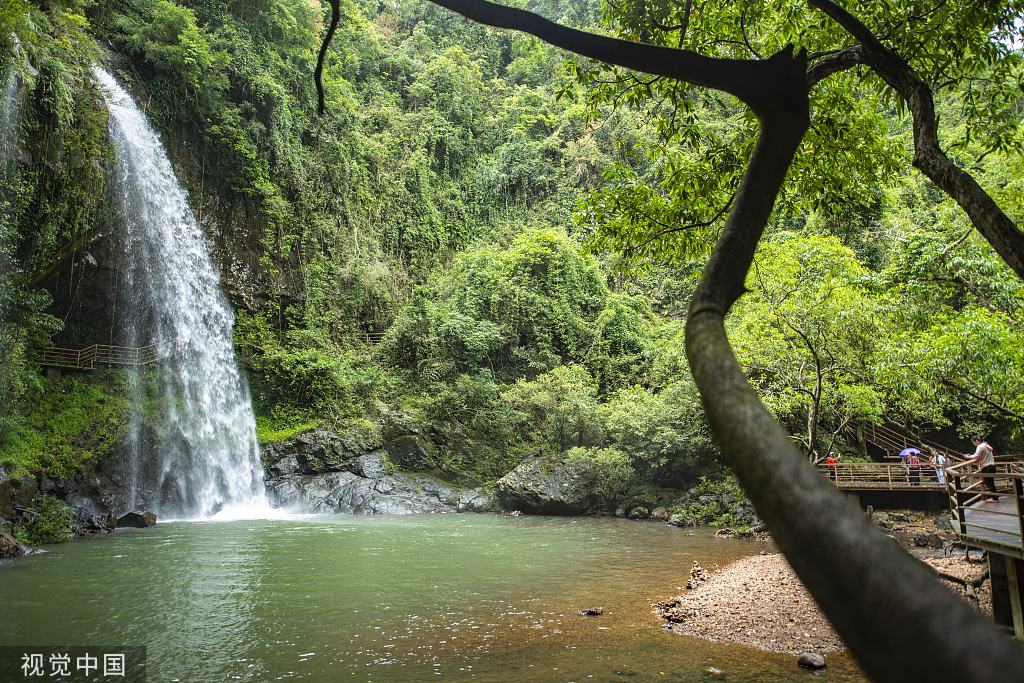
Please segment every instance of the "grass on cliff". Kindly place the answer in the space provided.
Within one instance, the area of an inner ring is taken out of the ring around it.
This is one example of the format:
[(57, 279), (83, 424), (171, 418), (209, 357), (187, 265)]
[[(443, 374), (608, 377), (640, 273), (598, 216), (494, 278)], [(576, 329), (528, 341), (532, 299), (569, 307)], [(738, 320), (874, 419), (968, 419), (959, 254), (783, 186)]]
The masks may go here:
[(132, 406), (127, 375), (121, 371), (110, 371), (89, 375), (71, 375), (55, 381), (45, 381), (29, 403), (30, 408), (22, 424), (0, 438), (0, 463), (11, 477), (37, 473), (44, 469), (54, 477), (69, 477), (80, 472), (84, 465), (94, 463), (114, 449), (125, 437), (129, 428)]
[(309, 420), (294, 424), (284, 421), (277, 420), (267, 416), (256, 416), (257, 440), (262, 444), (277, 443), (288, 439), (301, 433), (315, 429), (322, 424), (323, 420), (317, 419)]

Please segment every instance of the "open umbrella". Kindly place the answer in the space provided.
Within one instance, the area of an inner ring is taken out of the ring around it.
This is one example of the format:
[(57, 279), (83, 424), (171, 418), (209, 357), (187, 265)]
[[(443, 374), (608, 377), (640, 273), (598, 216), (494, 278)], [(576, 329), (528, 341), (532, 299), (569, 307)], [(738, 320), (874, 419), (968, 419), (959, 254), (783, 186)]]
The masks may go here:
[(900, 457), (905, 459), (906, 458), (913, 454), (919, 455), (922, 453), (919, 449), (910, 447), (912, 448), (906, 448), (902, 450), (899, 454)]

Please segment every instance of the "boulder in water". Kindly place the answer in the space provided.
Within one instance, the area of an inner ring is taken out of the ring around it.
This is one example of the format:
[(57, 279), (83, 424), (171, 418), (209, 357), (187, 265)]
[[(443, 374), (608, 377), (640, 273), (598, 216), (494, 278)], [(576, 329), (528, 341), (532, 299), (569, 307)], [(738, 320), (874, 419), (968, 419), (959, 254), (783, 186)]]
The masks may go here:
[(156, 525), (157, 518), (155, 514), (146, 510), (145, 512), (130, 512), (123, 515), (116, 520), (116, 528), (144, 528), (151, 527)]
[(25, 554), (21, 545), (10, 532), (8, 527), (0, 526), (0, 559), (19, 557)]
[[(348, 471), (311, 476), (293, 476), (267, 481), (267, 493), (275, 504), (311, 513), (382, 514), (402, 514), (440, 512), (457, 510), (480, 511), (494, 509), (493, 500), (481, 490), (454, 487), (427, 476), (396, 472), (374, 477), (364, 477)], [(362, 471), (376, 471), (371, 468)]]
[(594, 503), (592, 474), (584, 467), (565, 460), (550, 458), (535, 457), (526, 460), (496, 482), (495, 490), (499, 501), (507, 509), (520, 510), (535, 514), (574, 515), (589, 512)]
[(114, 515), (94, 515), (81, 520), (74, 529), (76, 535), (87, 536), (91, 536), (104, 533), (108, 533), (113, 530), (118, 526), (118, 518)]

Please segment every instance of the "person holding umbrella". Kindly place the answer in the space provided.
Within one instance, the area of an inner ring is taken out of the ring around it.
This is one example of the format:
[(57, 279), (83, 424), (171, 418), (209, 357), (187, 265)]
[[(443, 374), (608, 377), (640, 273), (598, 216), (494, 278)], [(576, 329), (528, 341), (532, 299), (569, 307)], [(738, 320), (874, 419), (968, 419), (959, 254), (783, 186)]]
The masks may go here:
[[(915, 479), (919, 477), (920, 455), (921, 451), (917, 448), (909, 447), (900, 451), (899, 456), (907, 474), (908, 484), (917, 485)], [(912, 456), (916, 464), (912, 468), (911, 461)]]

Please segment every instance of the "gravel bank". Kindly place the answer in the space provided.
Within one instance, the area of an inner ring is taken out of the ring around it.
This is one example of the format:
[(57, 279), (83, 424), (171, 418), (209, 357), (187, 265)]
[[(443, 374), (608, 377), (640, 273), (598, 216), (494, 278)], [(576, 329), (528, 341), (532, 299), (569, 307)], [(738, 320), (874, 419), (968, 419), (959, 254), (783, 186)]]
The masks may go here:
[[(655, 611), (665, 622), (665, 628), (677, 633), (718, 641), (730, 642), (777, 652), (799, 653), (811, 651), (823, 653), (845, 650), (845, 646), (781, 554), (765, 554), (745, 558), (711, 573), (698, 566), (693, 567), (687, 593), (654, 605)], [(966, 562), (961, 558), (931, 558), (923, 560), (942, 572), (968, 579), (976, 577), (985, 566)], [(990, 612), (990, 584), (986, 581), (977, 592), (983, 610)], [(954, 591), (964, 595), (964, 589), (943, 580)]]
[(673, 632), (718, 641), (732, 642), (772, 651), (797, 653), (807, 651), (829, 652), (845, 649), (845, 645), (834, 631), (781, 554), (766, 554), (745, 558), (712, 573), (706, 581), (700, 583), (701, 571), (695, 567), (690, 585), (701, 584), (678, 597), (656, 604), (655, 609)]

